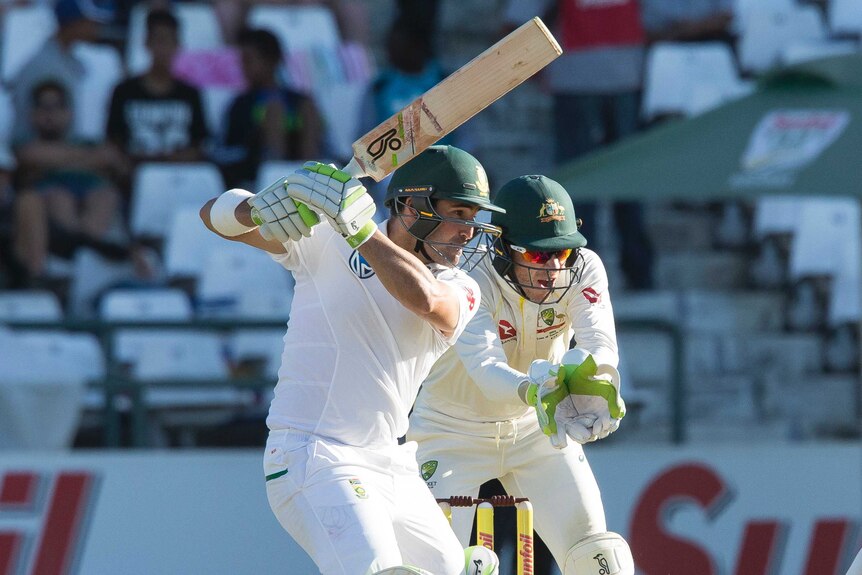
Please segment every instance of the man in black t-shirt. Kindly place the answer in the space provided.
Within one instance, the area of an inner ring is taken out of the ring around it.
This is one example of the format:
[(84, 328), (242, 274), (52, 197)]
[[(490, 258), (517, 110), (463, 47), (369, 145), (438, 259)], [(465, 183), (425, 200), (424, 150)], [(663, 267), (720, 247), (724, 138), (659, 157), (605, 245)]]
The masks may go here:
[(153, 10), (148, 14), (146, 26), (146, 45), (152, 57), (152, 64), (144, 74), (129, 79), (116, 86), (112, 97), (107, 128), (108, 138), (126, 152), (134, 163), (145, 161), (168, 161), (187, 162), (203, 160), (203, 146), (207, 133), (200, 94), (198, 90), (175, 77), (171, 70), (173, 60), (179, 48), (179, 22), (173, 14), (164, 10)]

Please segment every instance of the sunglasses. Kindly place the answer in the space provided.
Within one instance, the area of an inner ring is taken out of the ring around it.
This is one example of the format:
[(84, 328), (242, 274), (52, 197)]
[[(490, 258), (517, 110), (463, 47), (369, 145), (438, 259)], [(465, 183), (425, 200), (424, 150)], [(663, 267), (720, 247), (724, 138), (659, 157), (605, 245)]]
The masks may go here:
[(528, 250), (522, 247), (514, 245), (509, 246), (516, 252), (520, 254), (521, 258), (528, 263), (539, 264), (544, 264), (555, 257), (562, 261), (567, 261), (573, 251), (571, 248), (548, 252), (549, 251), (540, 251)]

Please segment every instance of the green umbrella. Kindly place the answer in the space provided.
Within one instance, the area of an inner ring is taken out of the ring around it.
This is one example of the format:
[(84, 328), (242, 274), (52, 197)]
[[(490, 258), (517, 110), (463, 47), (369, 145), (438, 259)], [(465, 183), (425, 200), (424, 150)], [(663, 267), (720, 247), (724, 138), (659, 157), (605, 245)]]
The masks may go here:
[(765, 194), (862, 195), (862, 54), (823, 59), (781, 70), (765, 77), (754, 93), (694, 118), (674, 120), (559, 168), (553, 176), (578, 199), (706, 200), (756, 196)]

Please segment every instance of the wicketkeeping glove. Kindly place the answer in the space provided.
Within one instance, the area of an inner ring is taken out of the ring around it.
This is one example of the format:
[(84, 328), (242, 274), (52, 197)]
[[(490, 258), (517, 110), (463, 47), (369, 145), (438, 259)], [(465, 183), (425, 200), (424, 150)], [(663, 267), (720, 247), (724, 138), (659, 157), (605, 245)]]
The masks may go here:
[(290, 241), (297, 241), (303, 237), (310, 237), (313, 231), (312, 227), (320, 222), (318, 216), (306, 207), (293, 200), (287, 193), (284, 179), (281, 179), (247, 200), (251, 207), (251, 218), (255, 224), (259, 226), (259, 232), (264, 239), (270, 240), (274, 239), (282, 243)]
[(618, 371), (614, 367), (605, 364), (597, 365), (592, 355), (577, 347), (564, 353), (559, 370), (570, 395), (566, 398), (558, 412), (566, 414), (565, 427), (567, 436), (580, 443), (585, 443), (606, 437), (617, 429), (626, 411), (625, 403), (620, 394), (620, 379)]
[(565, 424), (567, 417), (565, 410), (559, 411), (560, 403), (567, 398), (569, 394), (560, 368), (546, 360), (534, 360), (529, 367), (527, 388), (524, 397), (525, 402), (536, 410), (537, 418), (542, 431), (550, 438), (551, 443), (555, 448), (560, 449), (566, 446), (565, 431)]
[(358, 247), (374, 234), (377, 228), (373, 219), (376, 209), (373, 199), (362, 184), (348, 173), (338, 170), (333, 166), (315, 162), (307, 162), (304, 167), (287, 177), (287, 193), (295, 200), (326, 216), (335, 229), (341, 233), (352, 247)]

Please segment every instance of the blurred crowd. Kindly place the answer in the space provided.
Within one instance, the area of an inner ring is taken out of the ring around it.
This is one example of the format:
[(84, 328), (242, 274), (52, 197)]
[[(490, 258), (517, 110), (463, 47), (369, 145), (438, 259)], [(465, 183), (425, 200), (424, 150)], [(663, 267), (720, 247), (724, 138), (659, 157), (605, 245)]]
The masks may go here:
[[(194, 4), (161, 0), (6, 0), (0, 7), (8, 34), (15, 31), (10, 19), (14, 11), (32, 6), (50, 11), (52, 20), (22, 34), (46, 38), (14, 71), (3, 69), (2, 104), (8, 104), (6, 118), (0, 118), (0, 289), (50, 289), (64, 299), (70, 279), (67, 263), (84, 247), (106, 261), (128, 263), (132, 271), (124, 285), (163, 285), (164, 237), (148, 237), (131, 223), (137, 172), (142, 163), (206, 163), (217, 167), (225, 187), (257, 188), (261, 167), (269, 161), (347, 160), (350, 141), (444, 78), (448, 72), (440, 64), (441, 43), (440, 13), (445, 3), (435, 0), (391, 0), (386, 33), (370, 34), (380, 3), (345, 0), (220, 0), (199, 4), (215, 23), (210, 31), (198, 20), (189, 28), (180, 8)], [(597, 2), (542, 0), (512, 0), (495, 4), (500, 35), (536, 14), (552, 26), (566, 52), (545, 73), (542, 84), (551, 95), (553, 154), (557, 166), (630, 135), (665, 117), (645, 119), (641, 107), (646, 51), (655, 42), (721, 42), (735, 50), (737, 0), (612, 0), (607, 11), (591, 10)], [(322, 102), (320, 92), (308, 88), (333, 67), (319, 53), (301, 60), (275, 28), (251, 13), (261, 6), (325, 7), (336, 23), (343, 75), (351, 75), (363, 93), (357, 106), (341, 106), (337, 89)], [(626, 288), (653, 288), (652, 249), (639, 202), (620, 202), (611, 208)], [(102, 80), (100, 94), (91, 89), (108, 67), (81, 46), (109, 48), (120, 56), (120, 70)], [(593, 237), (597, 206), (575, 202), (587, 236)], [(7, 40), (0, 55), (6, 67), (17, 45)], [(806, 2), (825, 12), (826, 2)], [(338, 115), (355, 109), (355, 119)], [(458, 145), (471, 148), (462, 133)]]

